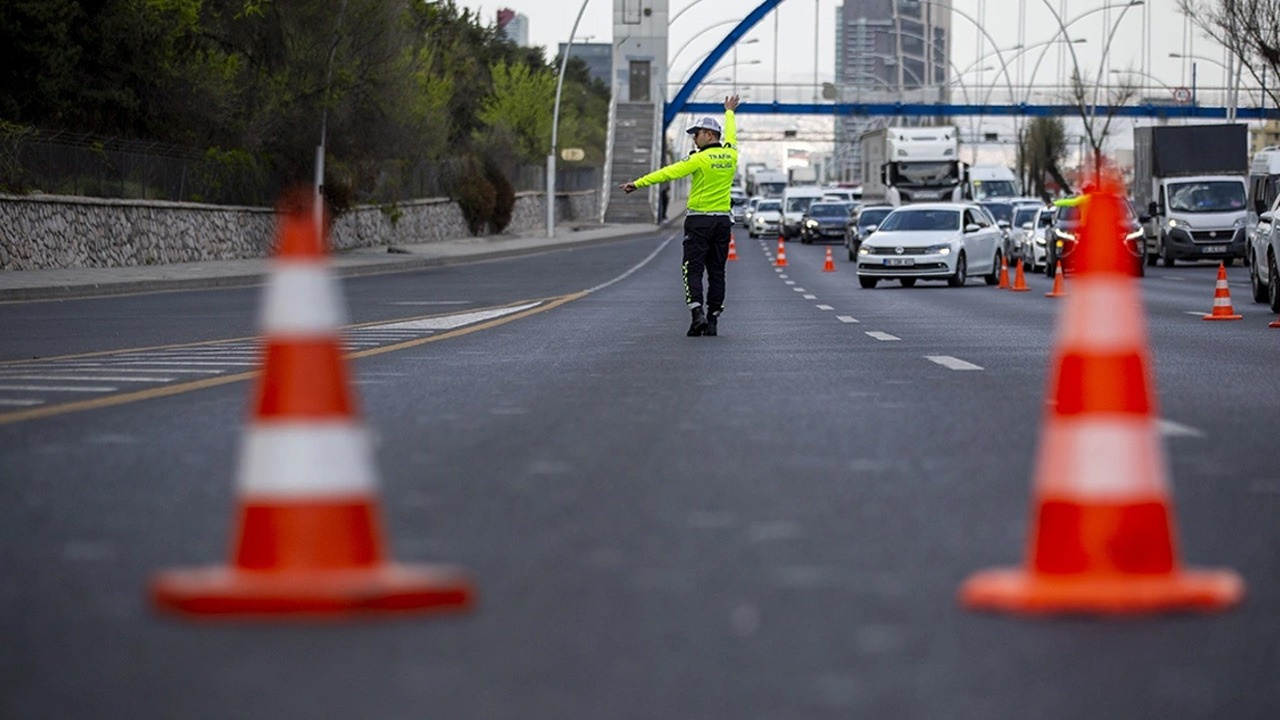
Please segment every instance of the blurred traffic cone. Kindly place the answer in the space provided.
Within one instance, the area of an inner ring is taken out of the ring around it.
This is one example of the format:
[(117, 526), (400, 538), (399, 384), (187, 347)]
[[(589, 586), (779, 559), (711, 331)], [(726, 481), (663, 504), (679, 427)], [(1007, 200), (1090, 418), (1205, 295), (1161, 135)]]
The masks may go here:
[(1280, 328), (1280, 318), (1278, 318), (1278, 319), (1268, 324), (1269, 329), (1270, 328)]
[(368, 436), (357, 419), (356, 398), (347, 377), (339, 329), (344, 313), (307, 192), (283, 200), (279, 215), (279, 246), (266, 290), (263, 312), (264, 361), (257, 387), (253, 417), (243, 439), (237, 476), (237, 530), (232, 556), (227, 566), (165, 570), (153, 577), (150, 588), (153, 605), (163, 611), (202, 616), (323, 617), (468, 609), (474, 600), (471, 583), (451, 568), (404, 566), (391, 563), (383, 540), (376, 486), (376, 472)]
[(1215, 289), (1213, 304), (1211, 313), (1201, 316), (1203, 320), (1219, 321), (1224, 320), (1242, 320), (1243, 316), (1235, 313), (1231, 301), (1227, 280), (1227, 276), (1224, 263), (1220, 263)]
[(833, 259), (832, 251), (830, 247), (826, 248), (825, 260), (823, 270), (825, 272), (835, 272), (836, 270)]
[(1010, 289), (1010, 283), (1008, 269), (1007, 259), (1002, 256), (1001, 259), (1001, 267), (999, 279), (998, 289)]
[(738, 256), (736, 250), (735, 240), (731, 237), (729, 243), (727, 259), (729, 261), (734, 261), (738, 260)]
[(1182, 568), (1178, 558), (1163, 448), (1156, 423), (1154, 383), (1149, 379), (1147, 341), (1140, 295), (1128, 273), (1128, 262), (1118, 237), (1124, 215), (1116, 181), (1107, 180), (1102, 194), (1091, 194), (1085, 208), (1078, 275), (1059, 319), (1053, 362), (1054, 373), (1036, 472), (1035, 513), (1025, 566), (983, 571), (971, 576), (960, 589), (960, 600), (966, 608), (1032, 613), (1079, 612), (1111, 614), (1183, 610), (1219, 610), (1239, 602), (1245, 589), (1240, 578), (1229, 570), (1195, 571)]
[(1061, 263), (1057, 263), (1056, 268), (1053, 286), (1051, 292), (1045, 294), (1045, 297), (1057, 298), (1065, 296), (1064, 279), (1064, 271)]
[(1011, 288), (1012, 291), (1019, 292), (1024, 292), (1029, 291), (1024, 275), (1023, 262), (1020, 257), (1017, 262), (1014, 285)]
[(776, 259), (776, 267), (787, 267), (788, 264), (786, 259), (785, 248), (785, 241), (783, 236), (779, 234), (778, 247)]

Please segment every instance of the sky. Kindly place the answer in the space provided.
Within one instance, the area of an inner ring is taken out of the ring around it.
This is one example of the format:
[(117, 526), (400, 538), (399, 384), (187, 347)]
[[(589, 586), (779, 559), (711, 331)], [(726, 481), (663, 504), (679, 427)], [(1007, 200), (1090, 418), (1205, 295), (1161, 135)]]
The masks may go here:
[[(1188, 24), (1176, 7), (1176, 0), (1151, 0), (1122, 12), (1123, 0), (954, 0), (952, 68), (968, 69), (955, 87), (977, 96), (990, 86), (1006, 86), (994, 48), (999, 48), (1014, 86), (1034, 85), (1045, 94), (1067, 83), (1072, 63), (1065, 43), (1043, 44), (1057, 37), (1058, 23), (1052, 11), (1058, 12), (1074, 37), (1086, 42), (1070, 45), (1085, 78), (1117, 80), (1124, 72), (1131, 83), (1146, 86), (1145, 96), (1169, 98), (1175, 88), (1191, 86), (1191, 61), (1169, 58), (1170, 52), (1195, 56), (1197, 95), (1207, 105), (1214, 88), (1224, 85), (1226, 57), (1221, 47)], [(816, 65), (818, 82), (830, 82), (834, 75), (834, 29), (840, 0), (785, 0), (774, 10), (777, 20), (769, 16), (754, 27), (739, 44), (737, 67), (712, 74), (725, 79), (734, 69), (746, 100), (772, 101), (775, 70), (778, 83), (813, 86), (815, 74), (815, 28), (817, 40)], [(670, 32), (671, 82), (677, 85), (734, 26), (726, 21), (741, 19), (758, 3), (753, 0), (668, 0), (672, 17), (686, 9)], [(493, 21), (499, 8), (510, 8), (529, 17), (530, 44), (547, 47), (549, 57), (568, 36), (581, 3), (576, 0), (500, 0), (496, 2), (458, 1), (459, 5), (480, 11), (482, 17)], [(613, 0), (588, 0), (574, 41), (603, 42), (612, 39)], [(1009, 90), (996, 89), (990, 101), (1003, 102)], [(1103, 51), (1110, 28), (1115, 29), (1105, 63)], [(1032, 78), (1036, 58), (1045, 50), (1044, 57)], [(792, 93), (812, 92), (794, 86)], [(1019, 43), (1026, 49), (1019, 60)]]

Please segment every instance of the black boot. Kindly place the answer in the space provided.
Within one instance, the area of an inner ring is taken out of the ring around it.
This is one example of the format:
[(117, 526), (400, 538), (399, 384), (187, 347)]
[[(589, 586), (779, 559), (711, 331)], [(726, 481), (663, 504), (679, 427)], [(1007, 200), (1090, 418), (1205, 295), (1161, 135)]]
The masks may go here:
[(703, 332), (703, 336), (717, 336), (718, 332), (717, 324), (718, 322), (718, 313), (714, 312), (707, 316), (707, 324)]
[(691, 309), (691, 323), (686, 336), (695, 337), (703, 335), (708, 323), (701, 305)]

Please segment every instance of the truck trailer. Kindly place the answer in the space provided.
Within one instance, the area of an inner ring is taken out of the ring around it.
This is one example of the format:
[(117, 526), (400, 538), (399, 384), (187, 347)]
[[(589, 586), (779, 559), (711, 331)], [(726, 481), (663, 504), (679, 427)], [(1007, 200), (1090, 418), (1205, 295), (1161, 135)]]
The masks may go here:
[(1134, 171), (1132, 195), (1137, 211), (1148, 216), (1144, 221), (1148, 265), (1154, 265), (1158, 258), (1170, 267), (1180, 260), (1221, 260), (1228, 264), (1246, 255), (1247, 206), (1245, 177), (1249, 166), (1247, 125), (1231, 124), (1134, 127)]
[(885, 201), (896, 206), (913, 202), (944, 201), (958, 201), (964, 197), (966, 166), (959, 158), (959, 133), (955, 126), (934, 127), (898, 127), (880, 128), (866, 132), (860, 137), (864, 202)]

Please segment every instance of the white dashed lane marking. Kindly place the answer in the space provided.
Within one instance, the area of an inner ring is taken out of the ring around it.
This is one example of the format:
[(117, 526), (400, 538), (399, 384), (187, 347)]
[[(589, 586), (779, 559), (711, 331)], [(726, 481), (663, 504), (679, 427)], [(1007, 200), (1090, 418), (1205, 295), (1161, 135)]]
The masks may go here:
[(878, 331), (867, 331), (865, 334), (875, 339), (883, 341), (899, 341), (900, 338), (884, 332)]
[(804, 288), (796, 287), (792, 289), (796, 292), (804, 293), (807, 292)]
[(815, 307), (820, 310), (829, 311), (834, 310), (833, 306), (822, 304), (820, 304)]
[(981, 366), (950, 356), (924, 356), (930, 361), (948, 368), (952, 370), (984, 370)]
[(856, 319), (851, 316), (843, 315), (838, 315), (837, 319), (844, 323), (859, 323), (860, 321)]
[(1158, 419), (1157, 424), (1158, 428), (1161, 433), (1166, 436), (1205, 437), (1205, 433), (1198, 429), (1165, 419)]
[(817, 299), (817, 296), (813, 294), (805, 294), (804, 296), (803, 294), (803, 299), (812, 300), (813, 300)]

